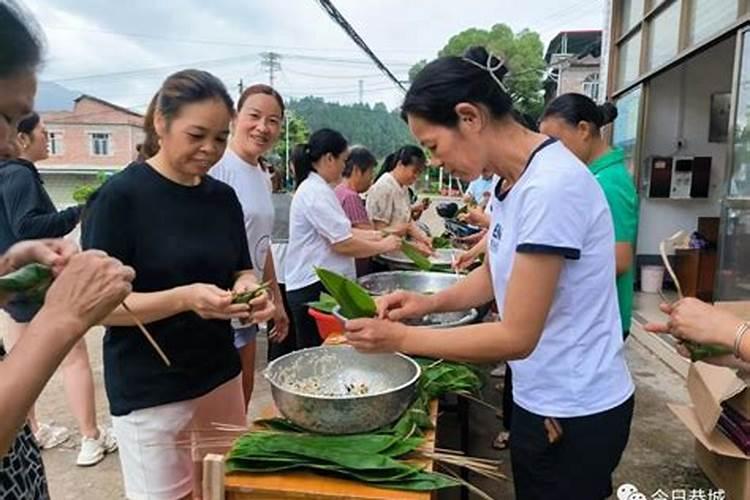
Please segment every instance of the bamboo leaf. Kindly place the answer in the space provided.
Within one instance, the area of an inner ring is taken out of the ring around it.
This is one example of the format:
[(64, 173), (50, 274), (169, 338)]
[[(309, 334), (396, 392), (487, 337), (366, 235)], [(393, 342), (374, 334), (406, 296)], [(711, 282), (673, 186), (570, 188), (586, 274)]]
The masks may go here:
[(53, 279), (53, 274), (50, 268), (41, 264), (36, 263), (25, 266), (15, 271), (0, 277), (0, 294), (21, 294), (33, 300), (42, 301), (47, 290)]
[(429, 271), (432, 267), (430, 260), (421, 253), (411, 244), (404, 240), (403, 239), (401, 246), (401, 250), (407, 258), (408, 258), (420, 269), (425, 271)]
[(318, 301), (311, 302), (307, 303), (308, 306), (319, 311), (330, 314), (339, 305), (337, 301), (330, 295), (324, 292), (322, 292)]
[(377, 309), (374, 301), (367, 291), (355, 282), (343, 276), (331, 271), (321, 268), (316, 268), (316, 272), (323, 285), (340, 306), (342, 315), (349, 319), (369, 317), (375, 316)]

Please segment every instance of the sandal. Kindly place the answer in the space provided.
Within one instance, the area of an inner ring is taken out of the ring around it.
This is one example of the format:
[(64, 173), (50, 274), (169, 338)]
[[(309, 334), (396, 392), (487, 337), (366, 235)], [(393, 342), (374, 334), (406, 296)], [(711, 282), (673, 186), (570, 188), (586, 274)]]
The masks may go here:
[(492, 444), (493, 448), (499, 450), (503, 450), (507, 449), (509, 445), (510, 433), (505, 431), (501, 431), (494, 440)]

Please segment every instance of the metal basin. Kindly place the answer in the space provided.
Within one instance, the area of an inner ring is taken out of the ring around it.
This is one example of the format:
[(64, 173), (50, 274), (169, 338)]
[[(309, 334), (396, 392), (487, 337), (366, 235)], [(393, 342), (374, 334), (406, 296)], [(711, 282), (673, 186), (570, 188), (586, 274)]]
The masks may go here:
[[(342, 346), (324, 346), (300, 350), (281, 357), (269, 364), (264, 373), (271, 386), (273, 399), (280, 412), (288, 419), (307, 430), (328, 434), (348, 434), (368, 432), (392, 423), (404, 413), (415, 397), (421, 370), (418, 364), (410, 358), (401, 354), (362, 354), (351, 347)], [(358, 394), (352, 394), (352, 387), (356, 387)], [(361, 389), (363, 385), (367, 388), (365, 394)]]
[[(463, 276), (445, 273), (406, 271), (390, 271), (367, 275), (358, 279), (359, 284), (373, 295), (383, 295), (398, 290), (403, 290), (429, 294), (436, 293), (457, 283)], [(447, 328), (469, 324), (477, 320), (478, 312), (475, 308), (470, 310), (444, 313), (435, 313), (427, 315), (422, 318), (407, 320), (403, 323), (416, 326)]]
[[(375, 258), (388, 265), (391, 269), (406, 270), (417, 270), (417, 267), (401, 250), (379, 255)], [(444, 248), (435, 250), (435, 254), (428, 258), (433, 267), (441, 269), (450, 269), (453, 262), (453, 255), (457, 258), (465, 251), (461, 250)]]
[(358, 283), (368, 291), (371, 295), (384, 295), (396, 290), (403, 290), (412, 291), (420, 293), (432, 294), (436, 293), (453, 285), (464, 277), (453, 273), (444, 273), (417, 271), (390, 271), (375, 273), (363, 276), (358, 279)]

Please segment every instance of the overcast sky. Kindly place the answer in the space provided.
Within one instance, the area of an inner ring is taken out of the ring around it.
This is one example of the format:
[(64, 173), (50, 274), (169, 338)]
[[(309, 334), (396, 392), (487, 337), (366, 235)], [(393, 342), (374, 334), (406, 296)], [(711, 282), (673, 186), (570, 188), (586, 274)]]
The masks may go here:
[[(399, 104), (401, 95), (314, 0), (118, 0), (28, 0), (24, 3), (38, 19), (47, 36), (49, 47), (42, 78), (141, 111), (166, 75), (179, 69), (194, 67), (210, 71), (220, 77), (235, 95), (240, 77), (247, 84), (269, 80), (260, 65), (260, 52), (273, 51), (281, 54), (281, 72), (276, 75), (275, 87), (287, 98), (314, 94), (331, 101), (354, 102), (358, 100), (358, 81), (363, 79), (364, 101), (372, 103), (383, 101), (391, 109)], [(578, 29), (601, 29), (604, 18), (602, 0), (335, 0), (334, 4), (371, 48), (399, 78), (406, 79), (409, 67), (419, 59), (432, 59), (452, 35), (471, 27), (486, 29), (496, 23), (507, 23), (515, 32), (527, 28), (540, 32), (545, 45), (558, 31)]]

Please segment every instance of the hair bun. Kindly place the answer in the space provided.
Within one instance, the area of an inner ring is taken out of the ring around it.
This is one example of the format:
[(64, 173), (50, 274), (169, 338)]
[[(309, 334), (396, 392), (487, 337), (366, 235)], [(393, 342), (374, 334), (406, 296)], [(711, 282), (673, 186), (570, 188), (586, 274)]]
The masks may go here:
[(465, 51), (463, 57), (485, 68), (488, 72), (491, 71), (501, 82), (509, 71), (503, 60), (499, 58), (494, 54), (490, 52), (483, 46), (472, 46)]
[(617, 118), (618, 114), (617, 107), (613, 103), (609, 102), (605, 102), (597, 107), (601, 118), (601, 123), (597, 124), (601, 127), (607, 125), (611, 123)]

